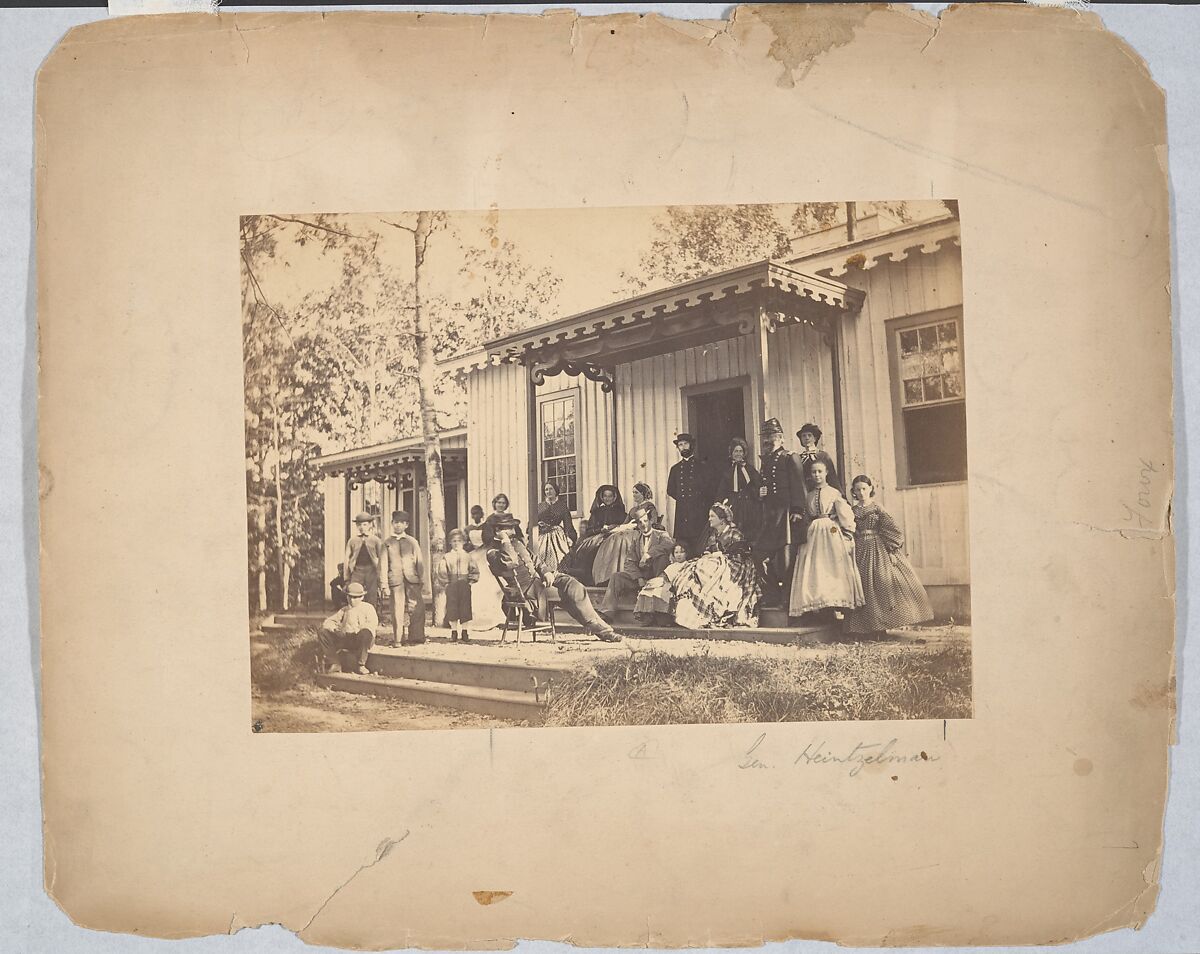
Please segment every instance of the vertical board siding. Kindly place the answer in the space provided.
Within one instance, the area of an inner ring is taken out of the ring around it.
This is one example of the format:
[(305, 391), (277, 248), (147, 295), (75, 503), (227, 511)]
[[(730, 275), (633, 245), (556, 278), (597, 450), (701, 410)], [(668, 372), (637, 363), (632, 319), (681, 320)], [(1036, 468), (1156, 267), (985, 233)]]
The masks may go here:
[(504, 364), (485, 368), (470, 375), (468, 382), (468, 507), (479, 503), (487, 514), (491, 512), (490, 499), (501, 491), (508, 495), (514, 513), (525, 522), (529, 488), (528, 467), (530, 450), (528, 436), (529, 407), (526, 369), (519, 365)]
[(900, 262), (883, 262), (865, 272), (852, 273), (844, 280), (866, 290), (866, 299), (861, 314), (844, 324), (846, 400), (843, 409), (847, 440), (848, 480), (854, 473), (865, 472), (877, 480), (880, 504), (892, 514), (906, 534), (908, 555), (923, 581), (929, 585), (969, 583), (968, 486), (964, 483), (898, 489), (893, 409), (894, 396), (887, 337), (888, 320), (962, 305), (961, 254), (955, 246), (943, 246), (936, 254), (911, 254)]

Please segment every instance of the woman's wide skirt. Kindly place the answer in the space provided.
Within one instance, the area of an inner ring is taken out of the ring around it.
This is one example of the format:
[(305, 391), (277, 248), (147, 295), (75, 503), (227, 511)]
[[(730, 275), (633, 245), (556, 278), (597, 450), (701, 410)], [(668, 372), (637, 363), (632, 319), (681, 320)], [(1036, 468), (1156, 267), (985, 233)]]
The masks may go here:
[(736, 626), (757, 627), (762, 588), (754, 561), (738, 555), (712, 551), (685, 563), (675, 585), (675, 620), (678, 625), (691, 629), (699, 629)]
[(854, 559), (853, 541), (846, 538), (835, 521), (828, 517), (820, 517), (810, 522), (806, 541), (796, 562), (792, 582), (789, 610), (789, 615), (796, 616), (826, 608), (854, 609), (862, 606), (864, 601), (862, 582)]
[(534, 555), (540, 558), (550, 570), (557, 571), (560, 563), (570, 550), (570, 541), (563, 526), (555, 526), (546, 532), (537, 531), (533, 548)]

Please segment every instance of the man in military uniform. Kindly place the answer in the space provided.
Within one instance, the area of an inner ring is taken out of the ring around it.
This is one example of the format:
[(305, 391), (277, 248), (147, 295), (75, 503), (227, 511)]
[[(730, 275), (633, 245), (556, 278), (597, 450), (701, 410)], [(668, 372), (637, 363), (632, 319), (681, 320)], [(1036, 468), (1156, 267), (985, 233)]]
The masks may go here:
[(681, 459), (670, 468), (666, 494), (675, 501), (674, 523), (672, 529), (672, 539), (686, 547), (690, 556), (696, 556), (702, 548), (708, 528), (707, 516), (709, 508), (712, 503), (709, 476), (704, 461), (698, 461), (695, 455), (695, 441), (690, 433), (682, 432), (673, 440)]
[(784, 431), (778, 419), (772, 418), (762, 424), (761, 485), (758, 492), (761, 505), (761, 522), (752, 544), (752, 553), (763, 567), (765, 581), (764, 606), (786, 606), (791, 572), (792, 544), (801, 542), (797, 529), (793, 531), (793, 522), (798, 522), (803, 516), (805, 492), (803, 476), (795, 457), (784, 449)]

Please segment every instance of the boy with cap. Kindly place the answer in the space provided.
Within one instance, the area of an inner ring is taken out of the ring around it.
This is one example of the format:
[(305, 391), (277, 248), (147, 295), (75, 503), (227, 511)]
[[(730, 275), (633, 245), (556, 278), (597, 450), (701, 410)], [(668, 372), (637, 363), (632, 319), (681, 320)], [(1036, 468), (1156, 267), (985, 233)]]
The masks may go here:
[(423, 596), (424, 567), (419, 542), (407, 533), (411, 517), (406, 511), (399, 510), (392, 512), (392, 533), (384, 542), (380, 576), (390, 594), (393, 620), (393, 645), (418, 644), (425, 642), (425, 606)]
[[(378, 624), (378, 617), (374, 607), (365, 600), (365, 590), (361, 583), (351, 582), (347, 588), (348, 604), (326, 619), (318, 636), (318, 671), (334, 673), (344, 671), (365, 675), (369, 674), (366, 664)], [(356, 662), (352, 665), (341, 666), (341, 657), (343, 653), (351, 654)]]
[(355, 518), (355, 534), (348, 539), (344, 563), (350, 574), (349, 582), (361, 584), (364, 588), (366, 601), (373, 605), (377, 602), (380, 590), (380, 564), (384, 547), (378, 536), (372, 533), (375, 519), (371, 513), (361, 512)]
[(695, 440), (690, 433), (682, 432), (673, 441), (680, 455), (680, 460), (670, 468), (666, 494), (675, 501), (672, 536), (675, 541), (686, 546), (691, 557), (700, 553), (708, 529), (707, 518), (709, 506), (712, 502), (708, 475), (704, 462), (695, 458)]

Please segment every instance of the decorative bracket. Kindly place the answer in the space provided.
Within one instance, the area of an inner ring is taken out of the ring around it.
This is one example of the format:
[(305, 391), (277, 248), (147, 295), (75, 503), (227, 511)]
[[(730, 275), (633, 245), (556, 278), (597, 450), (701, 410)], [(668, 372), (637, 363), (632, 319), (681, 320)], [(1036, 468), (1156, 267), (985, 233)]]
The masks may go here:
[(543, 385), (547, 376), (554, 376), (563, 373), (573, 376), (583, 375), (589, 380), (600, 382), (602, 392), (610, 393), (615, 385), (612, 371), (590, 363), (570, 361), (563, 358), (557, 358), (553, 360), (534, 362), (529, 365), (530, 378), (534, 385)]

